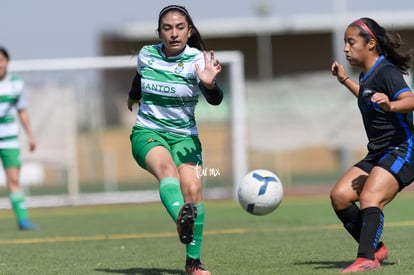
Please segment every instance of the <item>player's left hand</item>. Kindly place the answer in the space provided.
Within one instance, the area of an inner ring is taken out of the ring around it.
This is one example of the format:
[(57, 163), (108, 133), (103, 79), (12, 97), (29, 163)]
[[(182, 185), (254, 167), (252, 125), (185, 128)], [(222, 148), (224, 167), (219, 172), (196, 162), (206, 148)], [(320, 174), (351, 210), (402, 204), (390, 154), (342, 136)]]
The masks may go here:
[(34, 152), (36, 148), (36, 142), (33, 136), (31, 136), (28, 138), (29, 144), (29, 150), (30, 152)]
[(376, 92), (372, 95), (371, 100), (371, 101), (378, 104), (383, 111), (390, 112), (391, 110), (391, 104), (389, 99), (387, 95), (383, 93), (380, 92)]
[(206, 51), (203, 51), (205, 65), (204, 70), (201, 70), (199, 66), (196, 64), (195, 66), (197, 74), (202, 84), (208, 89), (213, 89), (215, 84), (214, 82), (218, 73), (220, 73), (222, 69), (221, 65), (219, 61), (220, 60), (215, 59), (214, 51), (210, 51), (210, 59), (208, 59)]
[(342, 81), (348, 77), (345, 71), (345, 69), (343, 65), (336, 61), (334, 61), (331, 66), (331, 72), (333, 76), (336, 76), (338, 81), (343, 84)]

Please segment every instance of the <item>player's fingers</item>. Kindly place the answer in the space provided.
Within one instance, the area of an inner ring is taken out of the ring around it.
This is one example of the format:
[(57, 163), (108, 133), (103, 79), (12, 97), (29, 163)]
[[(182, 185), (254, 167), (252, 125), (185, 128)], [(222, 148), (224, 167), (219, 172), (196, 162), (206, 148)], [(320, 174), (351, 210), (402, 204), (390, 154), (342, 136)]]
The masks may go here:
[(208, 64), (208, 60), (207, 53), (206, 51), (203, 51), (204, 60), (205, 64)]
[(222, 68), (221, 64), (220, 64), (219, 60), (216, 60), (215, 66), (217, 71), (220, 72)]
[(338, 69), (338, 64), (335, 60), (331, 66), (331, 71), (333, 75), (337, 75)]
[(211, 63), (215, 64), (214, 63), (214, 59), (215, 57), (214, 52), (212, 49), (210, 52), (210, 59)]
[(31, 152), (35, 151), (36, 147), (36, 144), (34, 142), (30, 142), (29, 148), (31, 149), (29, 149), (30, 151)]

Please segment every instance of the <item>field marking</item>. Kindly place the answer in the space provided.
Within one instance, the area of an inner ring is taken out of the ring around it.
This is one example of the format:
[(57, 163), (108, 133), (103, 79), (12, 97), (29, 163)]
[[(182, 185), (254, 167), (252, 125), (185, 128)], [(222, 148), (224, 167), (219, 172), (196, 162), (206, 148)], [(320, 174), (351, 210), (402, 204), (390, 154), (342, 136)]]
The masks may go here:
[[(178, 233), (168, 232), (163, 232), (159, 233), (153, 233), (131, 234), (117, 234), (85, 236), (52, 237), (38, 238), (22, 239), (0, 240), (0, 244), (29, 244), (52, 243), (66, 242), (85, 241), (90, 241), (111, 240), (134, 239), (164, 238), (169, 237), (176, 237)], [(247, 232), (245, 229), (233, 228), (234, 229), (213, 230), (204, 232), (205, 235), (234, 234), (239, 234)]]
[[(38, 238), (22, 239), (0, 240), (0, 245), (10, 244), (8, 245), (31, 244), (58, 243), (65, 242), (93, 241), (112, 240), (140, 239), (159, 238), (164, 238), (175, 237), (178, 235), (174, 232), (162, 232), (158, 233), (127, 234), (116, 234), (84, 236), (53, 237)], [(208, 230), (204, 231), (204, 235), (240, 234), (256, 233), (261, 232), (275, 232), (298, 231), (309, 231), (332, 230), (338, 230), (343, 228), (343, 226), (339, 224), (331, 224), (333, 225), (314, 226), (286, 227), (264, 228), (255, 230), (239, 228), (234, 228), (219, 230)], [(401, 222), (390, 222), (386, 223), (385, 227), (399, 227), (414, 226), (414, 221), (403, 221)]]

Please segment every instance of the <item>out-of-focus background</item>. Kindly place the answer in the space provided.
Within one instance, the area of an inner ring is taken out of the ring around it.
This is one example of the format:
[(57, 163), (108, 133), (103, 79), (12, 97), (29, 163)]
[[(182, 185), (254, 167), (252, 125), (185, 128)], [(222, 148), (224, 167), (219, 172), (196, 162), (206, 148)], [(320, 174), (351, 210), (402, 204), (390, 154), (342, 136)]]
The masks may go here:
[[(157, 200), (157, 181), (148, 173), (137, 166), (130, 153), (129, 133), (135, 119), (136, 108), (131, 114), (126, 107), (126, 100), (132, 78), (135, 73), (136, 54), (143, 45), (158, 42), (156, 31), (159, 11), (168, 4), (180, 4), (187, 8), (209, 49), (214, 49), (225, 67), (219, 81), (225, 92), (225, 98), (221, 106), (209, 106), (201, 97), (197, 112), (198, 125), (203, 146), (206, 198), (224, 198), (234, 196), (234, 187), (247, 171), (259, 168), (268, 169), (279, 175), (287, 190), (301, 187), (331, 186), (344, 170), (365, 154), (366, 140), (355, 98), (330, 75), (330, 65), (335, 60), (342, 62), (347, 68), (351, 77), (357, 79), (359, 71), (346, 65), (343, 54), (343, 33), (349, 23), (361, 17), (370, 17), (390, 31), (397, 31), (410, 47), (414, 47), (414, 2), (406, 0), (387, 1), (327, 0), (308, 0), (168, 1), (100, 1), (6, 0), (1, 2), (0, 31), (0, 44), (8, 49), (12, 59), (10, 70), (24, 77), (33, 128), (38, 141), (38, 150), (32, 154), (28, 154), (26, 137), (22, 131), (23, 160), (22, 179), (30, 206), (42, 206), (72, 204), (134, 202)], [(4, 186), (4, 175), (0, 174), (2, 184), (0, 206), (9, 207)]]

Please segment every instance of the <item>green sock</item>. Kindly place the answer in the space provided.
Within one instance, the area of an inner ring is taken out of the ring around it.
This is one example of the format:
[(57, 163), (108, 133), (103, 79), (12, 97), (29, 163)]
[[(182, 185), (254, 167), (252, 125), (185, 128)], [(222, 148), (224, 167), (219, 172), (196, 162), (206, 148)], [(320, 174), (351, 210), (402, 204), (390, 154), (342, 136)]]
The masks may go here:
[(17, 219), (19, 221), (23, 220), (28, 219), (27, 207), (26, 206), (23, 192), (11, 192), (9, 195), (10, 200)]
[(204, 209), (204, 202), (199, 203), (201, 204), (196, 205), (197, 211), (197, 217), (194, 226), (194, 239), (191, 243), (186, 245), (186, 258), (199, 259), (200, 259), (201, 253), (201, 249), (203, 234), (204, 222), (205, 218)]
[(184, 202), (183, 196), (181, 192), (179, 179), (170, 177), (164, 179), (160, 181), (160, 186), (159, 191), (161, 200), (164, 206), (174, 222), (176, 221), (180, 210)]

